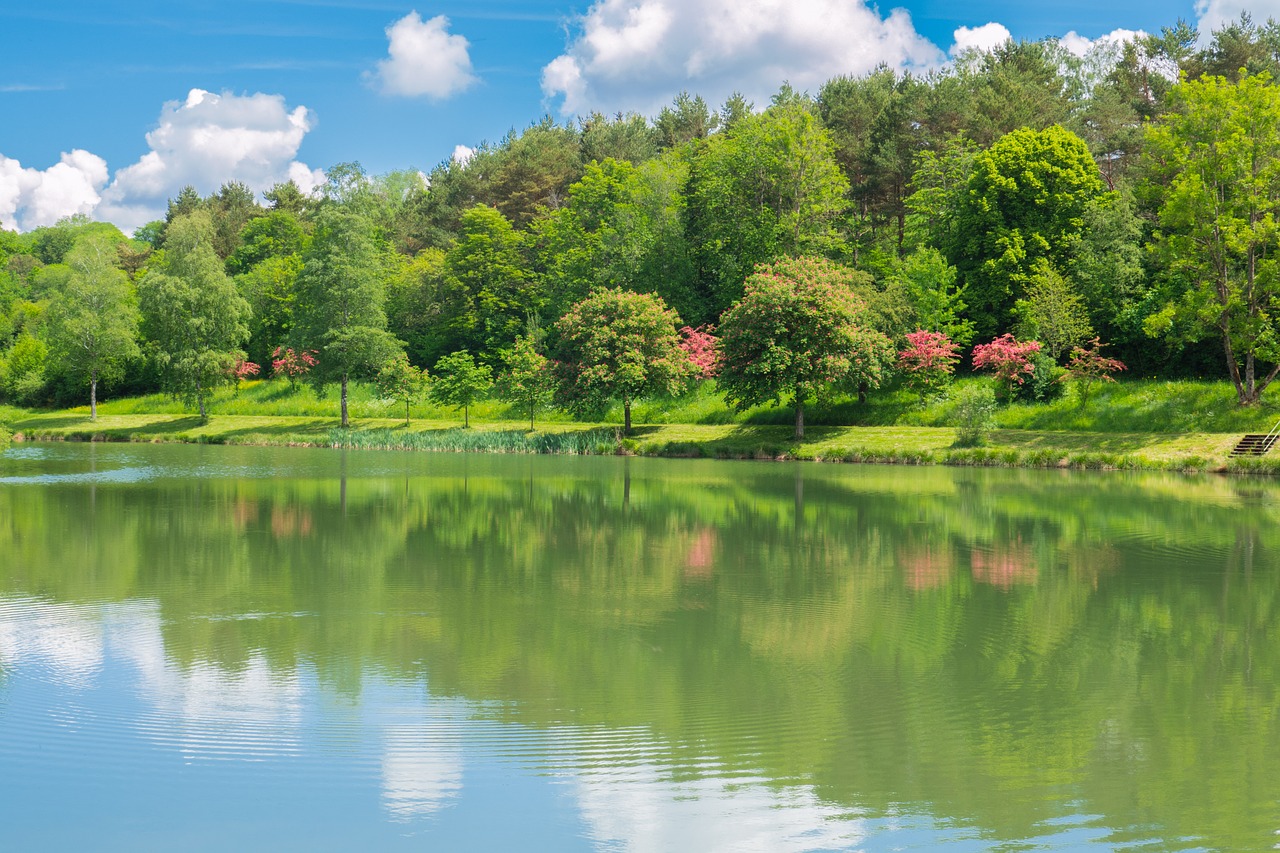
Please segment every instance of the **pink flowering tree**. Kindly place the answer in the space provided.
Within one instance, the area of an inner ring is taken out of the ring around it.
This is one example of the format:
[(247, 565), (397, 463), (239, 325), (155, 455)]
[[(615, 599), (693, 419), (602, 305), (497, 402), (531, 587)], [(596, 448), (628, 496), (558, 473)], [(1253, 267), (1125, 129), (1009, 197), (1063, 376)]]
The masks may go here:
[(1066, 373), (1064, 377), (1076, 381), (1080, 391), (1080, 404), (1082, 408), (1087, 405), (1088, 398), (1093, 385), (1098, 382), (1114, 382), (1113, 373), (1127, 369), (1121, 361), (1102, 355), (1100, 351), (1104, 345), (1096, 337), (1083, 347), (1076, 346), (1070, 355)]
[(713, 334), (713, 327), (703, 325), (698, 327), (683, 326), (679, 331), (680, 335), (679, 348), (684, 351), (698, 372), (697, 377), (701, 379), (709, 379), (715, 377), (719, 371), (719, 361), (718, 340)]
[(308, 374), (318, 362), (315, 350), (306, 350), (296, 351), (291, 348), (283, 347), (277, 347), (272, 354), (272, 372), (274, 377), (284, 376), (288, 378), (291, 390), (296, 389), (297, 382)]
[(959, 359), (959, 346), (944, 333), (920, 330), (906, 335), (908, 346), (898, 353), (898, 367), (905, 373), (908, 386), (919, 393), (922, 406), (928, 394), (940, 392), (949, 382)]
[(233, 375), (239, 380), (245, 380), (260, 375), (260, 365), (251, 361), (245, 360), (239, 360), (234, 366), (232, 370)]
[(1011, 333), (1007, 333), (986, 344), (975, 346), (973, 352), (973, 365), (975, 369), (988, 369), (993, 371), (1003, 390), (1005, 400), (1012, 399), (1014, 386), (1023, 384), (1025, 377), (1034, 373), (1034, 367), (1030, 357), (1041, 350), (1041, 343), (1034, 341), (1019, 342)]

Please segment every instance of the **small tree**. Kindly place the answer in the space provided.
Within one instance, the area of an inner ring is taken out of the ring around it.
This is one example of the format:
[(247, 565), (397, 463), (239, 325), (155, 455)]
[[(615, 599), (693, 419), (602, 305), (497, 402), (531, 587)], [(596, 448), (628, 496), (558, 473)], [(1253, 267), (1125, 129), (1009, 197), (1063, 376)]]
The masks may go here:
[(736, 410), (789, 395), (796, 409), (795, 438), (804, 438), (804, 406), (810, 399), (823, 399), (834, 387), (878, 387), (886, 367), (892, 365), (895, 353), (890, 339), (873, 327), (873, 314), (854, 288), (860, 274), (822, 258), (797, 258), (760, 266), (746, 282), (744, 296), (723, 316), (720, 324), (722, 364), (718, 383)]
[(278, 346), (272, 353), (272, 374), (277, 377), (284, 375), (288, 379), (291, 390), (295, 390), (299, 379), (304, 377), (318, 363), (316, 350), (295, 351), (291, 348)]
[(898, 368), (906, 373), (908, 386), (919, 392), (922, 406), (928, 394), (938, 392), (949, 383), (956, 364), (959, 360), (959, 345), (953, 342), (944, 333), (920, 330), (906, 335), (908, 347), (898, 353)]
[(719, 361), (718, 340), (713, 333), (713, 327), (703, 325), (696, 328), (685, 326), (680, 329), (680, 341), (678, 345), (686, 354), (690, 362), (697, 370), (697, 377), (701, 379), (713, 378), (719, 372)]
[(1100, 351), (1103, 346), (1096, 337), (1085, 346), (1073, 348), (1064, 377), (1076, 381), (1080, 390), (1080, 404), (1082, 408), (1086, 406), (1092, 386), (1098, 381), (1114, 382), (1113, 373), (1127, 369), (1121, 361), (1103, 356)]
[(406, 354), (400, 353), (384, 363), (375, 379), (375, 384), (380, 394), (403, 403), (405, 407), (405, 426), (410, 424), (410, 403), (422, 395), (428, 385), (428, 376), (426, 372), (411, 365)]
[(557, 374), (559, 379), (557, 394), (567, 408), (579, 415), (597, 415), (611, 400), (620, 399), (624, 409), (624, 435), (631, 431), (631, 403), (646, 394), (680, 394), (696, 370), (680, 347), (676, 329), (678, 315), (657, 296), (615, 289), (599, 289), (572, 307), (556, 326), (559, 338)]
[(432, 380), (429, 387), (429, 395), (434, 402), (462, 408), (464, 412), (464, 427), (469, 427), (469, 406), (484, 397), (492, 385), (491, 370), (486, 364), (476, 364), (471, 354), (464, 350), (444, 356), (436, 363)]
[(1073, 347), (1088, 339), (1093, 333), (1084, 301), (1066, 279), (1045, 261), (1041, 260), (1034, 267), (1026, 286), (1026, 296), (1015, 304), (1015, 311), (1020, 319), (1020, 327), (1023, 333), (1040, 341), (1055, 363)]
[(549, 402), (554, 390), (554, 381), (549, 360), (538, 352), (532, 340), (527, 337), (518, 337), (513, 347), (503, 354), (507, 369), (498, 382), (499, 393), (504, 400), (528, 408), (530, 431), (534, 430), (534, 418), (537, 409)]
[(971, 447), (983, 444), (993, 421), (996, 408), (995, 394), (985, 382), (974, 382), (961, 387), (955, 398), (953, 414), (957, 432), (954, 446), (961, 447)]
[(973, 365), (975, 369), (989, 369), (993, 370), (1007, 400), (1012, 399), (1014, 386), (1022, 384), (1035, 370), (1030, 357), (1041, 350), (1041, 343), (1034, 341), (1020, 342), (1009, 332), (986, 344), (975, 346), (973, 352)]

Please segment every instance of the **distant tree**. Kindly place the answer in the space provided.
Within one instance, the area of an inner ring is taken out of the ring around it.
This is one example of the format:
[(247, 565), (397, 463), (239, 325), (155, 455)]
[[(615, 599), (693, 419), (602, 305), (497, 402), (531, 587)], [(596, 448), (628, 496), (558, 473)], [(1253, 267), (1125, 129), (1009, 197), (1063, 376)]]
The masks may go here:
[(197, 405), (201, 418), (207, 418), (206, 399), (215, 386), (235, 380), (230, 370), (244, 355), (240, 348), (248, 336), (249, 306), (238, 293), (213, 248), (213, 228), (207, 212), (199, 211), (190, 215), (175, 217), (168, 225), (164, 250), (137, 286), (143, 333), (166, 390)]
[(438, 403), (462, 408), (464, 412), (464, 427), (469, 427), (469, 407), (487, 394), (492, 385), (492, 372), (488, 365), (476, 363), (471, 354), (465, 351), (459, 351), (442, 357), (435, 365), (428, 392), (430, 397)]
[(581, 416), (597, 415), (613, 400), (621, 401), (624, 413), (624, 435), (631, 432), (631, 403), (646, 395), (681, 393), (695, 370), (680, 347), (677, 331), (679, 316), (656, 296), (615, 289), (599, 289), (572, 307), (556, 325), (558, 344), (555, 351), (559, 381), (557, 397), (566, 408)]
[(756, 264), (787, 255), (829, 253), (837, 248), (835, 225), (847, 205), (848, 182), (835, 160), (830, 135), (806, 105), (788, 103), (738, 121), (730, 132), (712, 137), (692, 160), (687, 196), (686, 222), (700, 285), (711, 308), (711, 319), (742, 295), (743, 282)]
[(1055, 363), (1072, 348), (1094, 335), (1084, 301), (1067, 280), (1047, 262), (1041, 261), (1034, 266), (1026, 286), (1025, 297), (1015, 304), (1015, 314), (1020, 318), (1019, 329), (1024, 337), (1040, 341)]
[(935, 330), (961, 346), (965, 346), (972, 340), (974, 332), (972, 322), (962, 317), (967, 307), (963, 298), (964, 290), (957, 282), (957, 272), (936, 249), (922, 247), (900, 260), (894, 260), (887, 275), (887, 289), (898, 292), (905, 305), (908, 323), (922, 329)]
[(680, 336), (679, 346), (696, 370), (696, 378), (709, 379), (718, 375), (720, 358), (718, 348), (719, 342), (713, 333), (714, 327), (704, 326), (695, 327), (684, 326), (679, 330)]
[(117, 253), (116, 241), (107, 235), (92, 235), (78, 241), (67, 257), (72, 274), (65, 288), (53, 296), (46, 315), (48, 341), (51, 360), (57, 372), (79, 385), (89, 387), (90, 419), (96, 420), (98, 383), (112, 383), (122, 378), (126, 364), (140, 355), (137, 339), (139, 320), (137, 302), (124, 272), (116, 265)]
[(974, 369), (989, 369), (993, 371), (1001, 385), (1006, 400), (1012, 399), (1014, 386), (1022, 385), (1026, 378), (1034, 373), (1035, 368), (1031, 357), (1042, 349), (1040, 343), (1035, 341), (1019, 341), (1009, 332), (986, 344), (975, 346), (972, 355)]
[(454, 331), (453, 345), (476, 350), (483, 360), (496, 360), (499, 352), (510, 345), (531, 316), (538, 314), (541, 302), (540, 293), (530, 278), (522, 253), (522, 236), (496, 208), (478, 205), (462, 215), (460, 232), (456, 243), (445, 256), (446, 271), (457, 283), (461, 299), (454, 303), (463, 313), (441, 319), (446, 327)]
[(277, 346), (272, 353), (272, 377), (284, 376), (288, 379), (291, 390), (295, 390), (299, 380), (305, 377), (318, 363), (315, 351), (296, 351), (289, 347)]
[(949, 383), (959, 358), (959, 346), (942, 333), (922, 330), (906, 334), (907, 347), (898, 353), (898, 368), (905, 373), (907, 384), (919, 393), (922, 405), (929, 393), (938, 393)]
[(739, 410), (788, 397), (796, 409), (795, 438), (804, 438), (804, 406), (811, 400), (822, 400), (835, 388), (877, 387), (895, 358), (891, 339), (875, 329), (873, 313), (856, 291), (859, 273), (824, 259), (798, 257), (760, 266), (746, 282), (744, 295), (722, 318), (720, 326), (721, 367), (718, 382), (730, 404)]
[(503, 354), (504, 370), (498, 381), (499, 394), (503, 399), (527, 409), (529, 416), (529, 430), (533, 430), (536, 411), (550, 401), (554, 392), (554, 378), (549, 360), (537, 351), (534, 341), (529, 336), (518, 337), (512, 347)]
[(1076, 382), (1080, 391), (1080, 407), (1086, 406), (1093, 385), (1099, 381), (1114, 382), (1113, 373), (1127, 369), (1124, 364), (1118, 360), (1101, 355), (1102, 345), (1097, 337), (1083, 346), (1078, 346), (1073, 349), (1067, 367), (1066, 377)]
[(410, 424), (410, 403), (422, 396), (428, 384), (428, 375), (425, 371), (413, 366), (404, 353), (399, 353), (384, 363), (375, 378), (375, 385), (383, 396), (402, 402), (405, 408), (405, 426)]
[(349, 383), (352, 377), (372, 376), (401, 346), (386, 329), (385, 288), (381, 255), (367, 220), (331, 204), (318, 214), (313, 238), (303, 257), (303, 268), (298, 278), (293, 334), (299, 349), (318, 351), (318, 363), (309, 375), (316, 387), (335, 381), (340, 384), (340, 422), (343, 427), (349, 426)]

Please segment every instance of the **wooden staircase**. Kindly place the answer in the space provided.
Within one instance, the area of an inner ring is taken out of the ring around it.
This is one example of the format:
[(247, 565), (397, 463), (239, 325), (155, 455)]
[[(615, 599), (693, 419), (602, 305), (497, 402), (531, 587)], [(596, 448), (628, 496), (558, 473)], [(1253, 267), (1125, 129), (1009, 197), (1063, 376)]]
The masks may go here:
[(1280, 438), (1280, 423), (1277, 423), (1268, 434), (1248, 434), (1243, 437), (1229, 454), (1230, 457), (1256, 456), (1262, 456), (1267, 454)]

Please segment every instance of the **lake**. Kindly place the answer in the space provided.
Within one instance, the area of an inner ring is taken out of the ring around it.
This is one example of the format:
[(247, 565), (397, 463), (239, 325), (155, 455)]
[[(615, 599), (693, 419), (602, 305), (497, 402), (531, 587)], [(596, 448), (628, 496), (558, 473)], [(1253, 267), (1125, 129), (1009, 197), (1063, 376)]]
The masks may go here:
[(1280, 841), (1280, 483), (1224, 477), (572, 457), (484, 456), (189, 446), (16, 444), (0, 458), (0, 850), (434, 849), (776, 851), (825, 850), (1263, 850)]

